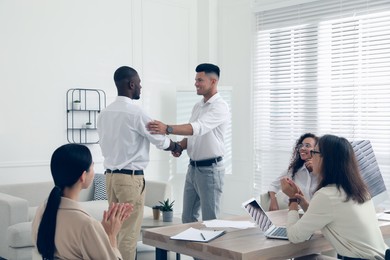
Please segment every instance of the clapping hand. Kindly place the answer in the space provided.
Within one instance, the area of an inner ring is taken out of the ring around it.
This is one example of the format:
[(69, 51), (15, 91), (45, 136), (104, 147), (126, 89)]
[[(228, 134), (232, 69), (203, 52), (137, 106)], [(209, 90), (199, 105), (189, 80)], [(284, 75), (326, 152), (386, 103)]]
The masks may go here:
[(131, 214), (133, 210), (133, 205), (128, 203), (113, 203), (109, 206), (108, 210), (104, 211), (103, 216), (102, 224), (108, 236), (116, 236), (119, 232), (123, 223)]
[(301, 190), (299, 188), (295, 183), (295, 182), (290, 179), (291, 178), (285, 177), (280, 180), (281, 184), (282, 191), (289, 197), (291, 198), (295, 197), (295, 194), (302, 194)]
[(286, 177), (284, 178), (282, 178), (281, 181), (282, 191), (290, 198), (296, 198), (300, 199), (300, 205), (303, 210), (306, 211), (309, 205), (309, 203), (304, 196), (304, 195), (300, 189), (295, 183), (295, 182), (290, 179)]

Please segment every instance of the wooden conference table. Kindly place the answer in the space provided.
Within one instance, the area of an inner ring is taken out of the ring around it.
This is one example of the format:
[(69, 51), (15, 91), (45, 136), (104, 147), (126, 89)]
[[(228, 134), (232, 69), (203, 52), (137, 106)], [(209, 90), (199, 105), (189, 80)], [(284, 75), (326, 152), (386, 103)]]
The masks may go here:
[[(167, 251), (171, 251), (202, 259), (213, 260), (223, 260), (230, 259), (237, 260), (286, 259), (327, 251), (333, 248), (320, 232), (315, 233), (310, 240), (300, 243), (294, 244), (286, 240), (272, 239), (268, 239), (260, 232), (258, 228), (240, 229), (228, 229), (225, 235), (207, 243), (172, 240), (169, 238), (191, 227), (202, 229), (206, 227), (200, 222), (193, 222), (195, 223), (182, 224), (159, 228), (147, 229), (143, 231), (143, 243), (149, 245), (156, 247), (156, 259), (161, 260), (167, 259)], [(276, 225), (285, 225), (287, 217), (287, 209), (278, 211), (268, 212), (269, 216)], [(390, 238), (390, 222), (379, 221), (382, 233), (385, 238)], [(249, 216), (239, 216), (228, 220), (249, 220)]]

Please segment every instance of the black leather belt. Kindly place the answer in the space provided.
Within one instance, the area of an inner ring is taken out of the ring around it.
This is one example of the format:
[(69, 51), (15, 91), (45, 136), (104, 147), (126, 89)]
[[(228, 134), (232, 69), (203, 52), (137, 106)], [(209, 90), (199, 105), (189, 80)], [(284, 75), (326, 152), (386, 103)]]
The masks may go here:
[(337, 254), (337, 258), (339, 259), (348, 260), (366, 260), (361, 258), (356, 258), (344, 256)]
[(125, 169), (119, 170), (115, 170), (113, 171), (109, 169), (106, 169), (106, 173), (118, 173), (122, 174), (137, 175), (144, 175), (144, 174), (143, 170), (129, 170)]
[(195, 167), (203, 167), (210, 166), (214, 163), (216, 163), (222, 161), (223, 158), (221, 156), (219, 157), (218, 157), (210, 159), (204, 160), (194, 161), (190, 159), (190, 165), (194, 166)]

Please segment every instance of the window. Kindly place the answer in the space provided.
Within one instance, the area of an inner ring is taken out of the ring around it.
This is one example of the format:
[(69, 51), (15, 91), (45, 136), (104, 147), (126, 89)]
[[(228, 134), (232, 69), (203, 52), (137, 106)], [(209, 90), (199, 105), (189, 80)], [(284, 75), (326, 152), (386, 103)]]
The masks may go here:
[[(190, 118), (193, 106), (203, 98), (197, 95), (195, 91), (177, 91), (177, 124), (184, 124), (188, 123)], [(223, 160), (225, 168), (225, 174), (232, 174), (232, 137), (231, 126), (229, 126), (226, 133), (225, 138), (225, 155)], [(177, 167), (176, 173), (180, 174), (186, 174), (189, 161), (189, 158), (186, 152), (183, 153), (177, 160), (176, 168)], [(231, 89), (227, 87), (218, 87), (218, 91), (221, 96), (227, 103), (230, 109), (232, 109), (231, 102)], [(184, 137), (178, 137), (177, 140), (180, 140)]]
[(311, 132), (318, 135), (333, 134), (343, 136), (350, 140), (370, 140), (387, 187), (390, 187), (390, 37), (390, 2), (378, 0), (365, 1), (357, 0), (328, 0), (313, 2), (270, 10), (256, 13), (256, 23), (254, 57), (254, 84), (253, 93), (255, 133), (255, 170), (254, 187), (256, 196), (266, 191), (270, 182), (287, 169), (295, 141), (302, 133)]

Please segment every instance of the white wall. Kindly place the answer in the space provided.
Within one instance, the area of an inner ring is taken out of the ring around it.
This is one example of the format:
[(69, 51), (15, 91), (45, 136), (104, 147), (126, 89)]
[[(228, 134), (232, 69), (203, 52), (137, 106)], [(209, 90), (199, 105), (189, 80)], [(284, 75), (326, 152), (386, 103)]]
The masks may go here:
[[(176, 86), (188, 86), (192, 84), (192, 70), (196, 63), (196, 0), (141, 0), (97, 1), (93, 0), (81, 1), (62, 1), (36, 0), (34, 1), (0, 1), (0, 84), (2, 92), (0, 96), (1, 125), (0, 130), (0, 177), (3, 183), (11, 183), (37, 181), (50, 179), (49, 165), (50, 157), (55, 148), (67, 142), (66, 135), (66, 91), (70, 88), (98, 88), (106, 91), (109, 104), (117, 93), (111, 77), (116, 68), (122, 65), (130, 65), (138, 70), (142, 79), (143, 90), (141, 103), (151, 115), (164, 120), (175, 118), (174, 107), (165, 104), (174, 104)], [(89, 145), (93, 153), (97, 171), (102, 171), (102, 159), (98, 145)], [(156, 152), (152, 156), (151, 167), (147, 170), (153, 170), (155, 161), (161, 161), (161, 157), (168, 157), (168, 153)], [(163, 165), (158, 168), (166, 169), (168, 165)]]
[[(105, 89), (112, 87), (112, 72), (118, 65), (131, 63), (133, 59), (131, 28), (133, 24), (131, 17), (132, 7), (129, 1), (116, 1), (115, 4), (103, 1), (51, 1), (38, 0), (34, 1), (0, 1), (0, 32), (1, 36), (0, 47), (0, 84), (1, 88), (0, 103), (1, 118), (0, 139), (0, 177), (3, 183), (23, 182), (44, 180), (50, 178), (48, 167), (50, 157), (55, 148), (66, 142), (66, 113), (65, 95), (67, 89), (80, 87)], [(90, 146), (96, 155), (99, 151), (95, 146)]]
[[(228, 213), (242, 213), (239, 204), (252, 195), (252, 138), (250, 105), (251, 101), (251, 23), (250, 0), (133, 0), (99, 1), (92, 0), (78, 1), (74, 0), (62, 1), (37, 0), (32, 1), (0, 1), (0, 86), (2, 93), (0, 97), (0, 146), (0, 178), (2, 183), (32, 182), (51, 179), (49, 168), (50, 157), (54, 149), (66, 142), (66, 91), (70, 88), (97, 88), (105, 90), (108, 104), (117, 96), (111, 75), (120, 65), (130, 65), (137, 69), (141, 75), (143, 89), (140, 103), (152, 117), (170, 123), (176, 120), (175, 96), (177, 88), (193, 90), (194, 68), (200, 62), (216, 62), (221, 68), (221, 85), (233, 87), (232, 119), (233, 123), (233, 175), (226, 176), (222, 210)], [(151, 161), (146, 172), (148, 178), (168, 180), (173, 184), (175, 198), (180, 209), (184, 175), (176, 175), (174, 159), (167, 153), (151, 148)], [(103, 170), (101, 153), (98, 145), (89, 145), (94, 157), (97, 173)]]

